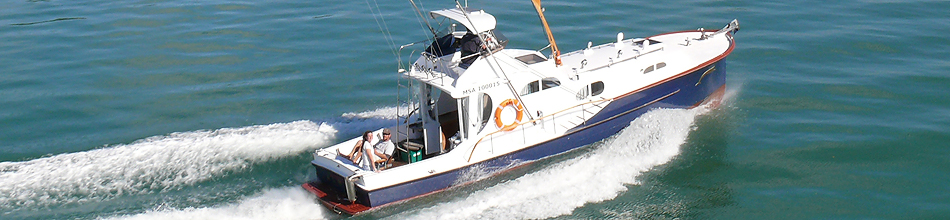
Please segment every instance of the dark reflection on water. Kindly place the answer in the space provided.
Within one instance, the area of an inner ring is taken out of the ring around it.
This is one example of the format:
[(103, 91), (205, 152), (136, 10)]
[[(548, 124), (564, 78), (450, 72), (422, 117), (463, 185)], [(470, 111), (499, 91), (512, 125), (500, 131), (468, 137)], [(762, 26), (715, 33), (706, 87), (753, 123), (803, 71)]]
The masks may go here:
[(17, 26), (21, 26), (39, 24), (52, 22), (61, 21), (76, 20), (87, 19), (83, 17), (68, 17), (66, 18), (58, 18), (50, 20), (34, 22), (20, 23), (11, 24), (9, 25)]

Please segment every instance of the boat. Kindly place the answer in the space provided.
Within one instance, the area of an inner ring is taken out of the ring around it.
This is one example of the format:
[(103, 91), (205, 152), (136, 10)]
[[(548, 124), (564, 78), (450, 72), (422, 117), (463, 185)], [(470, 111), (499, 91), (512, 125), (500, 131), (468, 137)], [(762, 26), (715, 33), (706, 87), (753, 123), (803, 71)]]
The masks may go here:
[(496, 18), (487, 12), (456, 3), (454, 7), (425, 13), (426, 25), (432, 33), (430, 39), (400, 46), (398, 55), (411, 47), (418, 58), (404, 65), (399, 55), (400, 94), (396, 95), (400, 111), (394, 124), (368, 133), (374, 143), (382, 140), (384, 131), (396, 149), (383, 169), (360, 167), (350, 160), (349, 154), (364, 137), (358, 137), (315, 151), (311, 163), (315, 169), (316, 179), (301, 186), (317, 196), (320, 203), (336, 213), (352, 215), (437, 192), (478, 180), (472, 173), (496, 173), (597, 142), (618, 132), (639, 116), (656, 108), (692, 108), (709, 103), (717, 105), (726, 88), (726, 58), (736, 46), (732, 35), (740, 29), (736, 19), (717, 31), (700, 29), (665, 33), (643, 38), (624, 38), (623, 33), (608, 37), (607, 43), (596, 45), (589, 42), (587, 48), (562, 54), (551, 32), (539, 0), (532, 0), (550, 44), (540, 50), (506, 48), (509, 41), (496, 27)]

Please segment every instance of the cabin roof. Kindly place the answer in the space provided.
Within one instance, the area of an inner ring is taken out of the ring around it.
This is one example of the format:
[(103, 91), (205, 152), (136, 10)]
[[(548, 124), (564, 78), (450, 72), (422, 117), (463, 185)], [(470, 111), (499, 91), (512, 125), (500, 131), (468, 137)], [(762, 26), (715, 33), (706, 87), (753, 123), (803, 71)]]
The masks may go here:
[[(494, 16), (480, 9), (464, 8), (454, 8), (450, 9), (445, 9), (430, 12), (430, 16), (434, 19), (441, 17), (443, 17), (454, 20), (465, 26), (470, 31), (474, 33), (479, 33), (495, 29), (496, 25), (496, 20)], [(464, 15), (468, 13), (468, 18)]]

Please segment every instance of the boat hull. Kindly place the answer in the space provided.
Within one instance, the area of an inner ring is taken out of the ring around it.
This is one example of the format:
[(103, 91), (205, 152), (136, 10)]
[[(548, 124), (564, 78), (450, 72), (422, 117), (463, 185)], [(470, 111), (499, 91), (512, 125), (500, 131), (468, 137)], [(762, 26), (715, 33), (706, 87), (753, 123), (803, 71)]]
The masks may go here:
[(335, 175), (330, 171), (317, 167), (318, 176), (320, 180), (302, 185), (308, 190), (319, 196), (322, 203), (335, 211), (352, 215), (377, 207), (441, 191), (450, 187), (468, 182), (464, 179), (473, 167), (490, 171), (510, 169), (512, 164), (521, 161), (529, 162), (575, 149), (603, 139), (617, 133), (640, 115), (657, 108), (692, 108), (706, 102), (718, 102), (725, 90), (726, 66), (724, 58), (731, 51), (732, 45), (730, 49), (718, 57), (692, 69), (638, 90), (623, 95), (617, 98), (596, 115), (584, 123), (570, 130), (563, 136), (465, 167), (433, 175), (392, 186), (371, 191), (356, 188), (357, 204), (352, 204), (338, 193), (326, 191), (346, 192), (329, 176)]

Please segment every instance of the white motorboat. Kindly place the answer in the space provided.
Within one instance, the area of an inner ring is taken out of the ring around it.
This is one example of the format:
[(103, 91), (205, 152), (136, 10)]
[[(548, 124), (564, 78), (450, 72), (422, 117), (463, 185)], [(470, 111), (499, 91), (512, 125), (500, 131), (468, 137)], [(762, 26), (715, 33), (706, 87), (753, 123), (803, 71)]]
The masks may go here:
[[(533, 1), (547, 33), (551, 52), (548, 56), (539, 51), (507, 48), (508, 39), (497, 30), (495, 17), (484, 11), (458, 5), (454, 8), (428, 12), (428, 16), (445, 31), (433, 33), (428, 45), (410, 43), (399, 50), (419, 46), (418, 59), (396, 71), (402, 76), (399, 85), (409, 93), (399, 95), (401, 110), (397, 124), (388, 127), (397, 150), (383, 169), (362, 169), (337, 152), (349, 153), (362, 138), (357, 137), (330, 147), (316, 150), (312, 164), (316, 169), (317, 179), (302, 186), (317, 195), (322, 203), (334, 211), (351, 215), (389, 204), (436, 192), (473, 181), (467, 173), (478, 171), (495, 172), (571, 150), (603, 139), (618, 132), (640, 115), (655, 108), (692, 108), (708, 102), (718, 102), (725, 90), (726, 68), (725, 58), (734, 48), (733, 34), (740, 28), (736, 20), (717, 31), (692, 30), (666, 33), (643, 38), (625, 38), (621, 32), (611, 42), (561, 54), (547, 24), (539, 0)], [(381, 140), (382, 128), (373, 132), (375, 142)]]

